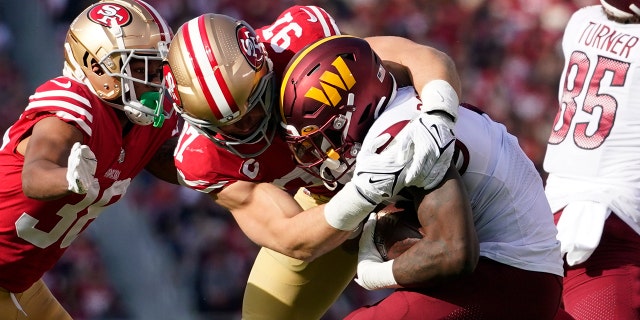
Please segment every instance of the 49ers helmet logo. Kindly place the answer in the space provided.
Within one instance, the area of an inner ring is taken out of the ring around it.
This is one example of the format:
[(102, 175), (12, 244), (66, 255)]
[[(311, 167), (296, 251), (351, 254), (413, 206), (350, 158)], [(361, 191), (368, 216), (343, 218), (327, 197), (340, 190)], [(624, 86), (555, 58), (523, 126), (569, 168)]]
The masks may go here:
[(112, 3), (104, 3), (102, 4), (97, 4), (87, 13), (90, 20), (102, 25), (109, 27), (114, 21), (117, 25), (124, 26), (130, 23), (132, 19), (132, 15), (127, 9), (120, 5)]
[(262, 45), (257, 41), (257, 36), (253, 30), (249, 28), (245, 25), (240, 25), (237, 31), (237, 37), (240, 50), (244, 56), (246, 60), (255, 70), (259, 70), (263, 66), (265, 59), (265, 54)]
[(169, 65), (164, 63), (163, 68), (163, 74), (166, 88), (168, 93), (173, 101), (176, 105), (180, 106), (182, 105), (180, 97), (177, 88), (177, 82), (173, 73)]

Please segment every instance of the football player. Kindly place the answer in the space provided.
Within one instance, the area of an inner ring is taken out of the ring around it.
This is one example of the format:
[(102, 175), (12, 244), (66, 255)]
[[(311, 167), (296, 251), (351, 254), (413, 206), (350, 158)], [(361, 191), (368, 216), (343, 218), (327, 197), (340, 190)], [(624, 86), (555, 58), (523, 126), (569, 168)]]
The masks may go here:
[(119, 200), (125, 193), (132, 179), (144, 168), (163, 180), (177, 184), (177, 176), (172, 156), (179, 132), (177, 126), (178, 117), (168, 103), (166, 107), (159, 103), (163, 86), (161, 82), (162, 51), (171, 39), (172, 31), (154, 8), (139, 0), (102, 0), (86, 8), (70, 25), (64, 45), (65, 53), (63, 75), (52, 79), (38, 87), (18, 120), (6, 131), (0, 153), (0, 174), (3, 178), (0, 190), (0, 319), (71, 319), (43, 282), (42, 275), (52, 268), (75, 238), (108, 206)]
[[(424, 160), (427, 167), (447, 173), (439, 189), (430, 190), (440, 182), (419, 176), (417, 181), (405, 181), (409, 194), (403, 196), (415, 199), (424, 237), (394, 260), (384, 261), (373, 241), (375, 212), (364, 226), (360, 241), (356, 282), (365, 289), (400, 288), (378, 303), (354, 311), (347, 319), (548, 319), (568, 317), (560, 308), (563, 268), (556, 231), (540, 177), (533, 164), (519, 146), (516, 138), (508, 133), (504, 127), (473, 106), (461, 104), (455, 128), (455, 167), (448, 162), (445, 167), (429, 165), (431, 156), (428, 151)], [(364, 63), (374, 54), (366, 41), (356, 37), (334, 36), (317, 42), (298, 53), (286, 69), (281, 88), (281, 113), (288, 135), (286, 139), (301, 168), (329, 184), (339, 182), (354, 171), (344, 188), (365, 178), (371, 179), (370, 172), (376, 170), (375, 179), (379, 179), (386, 168), (389, 177), (395, 177), (400, 168), (373, 166), (381, 149), (419, 161), (424, 158), (421, 140), (416, 141), (416, 129), (436, 134), (441, 129), (425, 121), (422, 102), (413, 86), (397, 88), (380, 81), (383, 70), (374, 64)], [(448, 197), (458, 189), (465, 189), (469, 197)], [(347, 206), (358, 199), (353, 197), (335, 205)], [(389, 99), (378, 111), (381, 93)], [(327, 205), (328, 209), (340, 195), (341, 191)], [(328, 85), (335, 88), (329, 94)]]
[[(360, 202), (350, 208), (351, 217), (342, 222), (339, 217), (332, 217), (333, 225), (327, 224), (321, 206), (336, 192), (326, 188), (320, 179), (297, 167), (278, 127), (275, 87), (282, 77), (282, 71), (292, 56), (308, 44), (339, 32), (332, 18), (322, 9), (314, 6), (294, 6), (282, 13), (273, 24), (254, 31), (247, 23), (223, 15), (205, 14), (186, 22), (176, 33), (168, 54), (165, 81), (178, 110), (186, 121), (175, 156), (182, 184), (208, 194), (218, 203), (229, 209), (241, 228), (252, 241), (266, 248), (260, 251), (249, 278), (243, 308), (243, 319), (319, 319), (340, 294), (355, 274), (356, 252), (340, 245), (348, 238), (373, 207), (368, 201), (359, 208)], [(403, 64), (414, 63), (429, 70), (414, 77), (415, 82), (422, 81), (425, 96), (437, 97), (441, 111), (453, 114), (436, 117), (446, 127), (445, 120), (452, 124), (457, 110), (459, 85), (452, 63), (444, 53), (398, 38), (384, 37), (371, 40), (387, 47), (388, 56)], [(420, 57), (416, 59), (408, 59), (407, 52)], [(313, 206), (316, 211), (300, 212)], [(298, 191), (295, 200), (290, 196)], [(404, 44), (408, 50), (399, 49)], [(450, 157), (451, 151), (442, 157)], [(341, 216), (337, 210), (333, 216)]]
[(640, 149), (640, 131), (635, 127), (640, 121), (640, 104), (635, 96), (640, 78), (640, 29), (640, 2), (629, 0), (601, 0), (599, 5), (582, 8), (573, 14), (565, 28), (562, 46), (565, 62), (559, 85), (559, 107), (548, 142), (543, 168), (548, 172), (546, 192), (556, 222), (565, 260), (565, 271), (563, 300), (566, 310), (577, 319), (640, 319), (640, 159), (637, 153)]

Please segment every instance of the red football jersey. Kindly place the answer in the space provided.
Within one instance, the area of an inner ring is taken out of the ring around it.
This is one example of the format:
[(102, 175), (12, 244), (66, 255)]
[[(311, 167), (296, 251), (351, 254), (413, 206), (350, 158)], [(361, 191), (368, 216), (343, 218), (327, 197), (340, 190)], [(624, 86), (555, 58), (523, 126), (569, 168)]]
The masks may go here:
[(334, 20), (326, 11), (319, 7), (315, 6), (292, 6), (279, 15), (273, 24), (261, 28), (256, 30), (259, 40), (263, 43), (269, 57), (273, 63), (273, 68), (277, 78), (280, 79), (288, 63), (293, 56), (307, 45), (324, 38), (335, 35), (339, 35), (340, 32)]
[[(166, 119), (161, 129), (150, 126), (135, 126), (123, 137), (120, 122), (113, 108), (96, 97), (86, 85), (66, 77), (59, 77), (42, 84), (29, 99), (29, 104), (16, 123), (6, 131), (0, 153), (0, 176), (4, 177), (0, 188), (0, 277), (0, 287), (15, 292), (21, 292), (27, 289), (55, 264), (69, 245), (105, 207), (116, 202), (124, 195), (131, 180), (142, 170), (162, 144), (170, 137), (178, 134), (177, 125), (178, 116), (174, 113)], [(27, 136), (36, 122), (52, 115), (74, 125), (84, 133), (83, 144), (88, 145), (95, 154), (97, 161), (96, 177), (101, 185), (98, 193), (72, 194), (53, 201), (39, 201), (27, 198), (22, 191), (21, 175), (24, 157), (15, 151), (22, 137)]]
[[(176, 164), (184, 184), (198, 191), (209, 193), (218, 193), (226, 186), (237, 181), (271, 182), (292, 192), (303, 186), (320, 186), (313, 191), (320, 193), (329, 192), (322, 184), (321, 180), (298, 168), (285, 141), (277, 133), (271, 146), (262, 154), (253, 158), (243, 159), (220, 147), (219, 147), (185, 123), (175, 155)], [(314, 6), (293, 6), (283, 12), (273, 24), (256, 30), (274, 65), (274, 70), (277, 79), (281, 79), (282, 74), (291, 57), (307, 45), (328, 36), (340, 34), (333, 18), (322, 9)]]

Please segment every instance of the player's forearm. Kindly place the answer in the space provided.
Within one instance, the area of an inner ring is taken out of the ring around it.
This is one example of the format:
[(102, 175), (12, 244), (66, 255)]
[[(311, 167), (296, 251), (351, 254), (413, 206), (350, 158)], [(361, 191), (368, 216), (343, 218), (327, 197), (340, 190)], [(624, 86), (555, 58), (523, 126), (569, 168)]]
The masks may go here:
[[(338, 230), (330, 226), (322, 219), (304, 219), (304, 222), (288, 222), (285, 227), (279, 228), (282, 232), (273, 233), (274, 236), (273, 241), (266, 241), (263, 246), (267, 247), (273, 250), (294, 258), (306, 261), (311, 261), (341, 245), (345, 241), (354, 233)], [(302, 214), (294, 219), (300, 221), (302, 217), (309, 217), (312, 215)]]
[(306, 261), (310, 261), (336, 248), (349, 238), (353, 233), (349, 231), (344, 231), (336, 229), (329, 225), (324, 218), (323, 211), (324, 205), (311, 208), (300, 213), (288, 221), (282, 231), (284, 236), (279, 239), (279, 248), (271, 248), (289, 256)]
[(462, 96), (462, 88), (460, 79), (454, 61), (447, 54), (432, 47), (422, 45), (405, 38), (388, 36), (365, 37), (374, 51), (379, 55), (382, 60), (391, 61), (403, 66), (409, 77), (410, 83), (403, 83), (406, 81), (399, 81), (399, 85), (413, 85), (420, 92), (423, 87), (433, 80), (443, 80), (449, 83), (457, 93), (459, 100)]
[(418, 208), (418, 213), (425, 235), (423, 239), (395, 259), (393, 265), (393, 272), (395, 280), (403, 287), (430, 286), (473, 271), (479, 258), (479, 245), (473, 221), (471, 207), (459, 174), (451, 167), (447, 172), (443, 184), (438, 188), (433, 190), (422, 199)]
[(22, 173), (22, 191), (27, 197), (38, 200), (53, 200), (65, 196), (69, 194), (68, 185), (66, 178), (66, 172), (67, 168), (60, 167), (57, 165), (44, 160), (39, 160), (24, 165)]
[(394, 260), (393, 265), (393, 274), (397, 283), (404, 287), (427, 287), (439, 284), (452, 278), (460, 276), (473, 270), (473, 264), (471, 259), (467, 258), (465, 244), (462, 240), (452, 241), (423, 239)]
[(289, 194), (274, 185), (266, 183), (257, 184), (245, 182), (236, 182), (226, 188), (214, 198), (220, 204), (229, 209), (245, 234), (255, 243), (291, 257), (303, 260), (311, 260), (335, 248), (343, 242), (352, 233), (333, 228), (326, 223), (323, 213), (324, 205), (314, 207), (304, 212), (300, 206)]

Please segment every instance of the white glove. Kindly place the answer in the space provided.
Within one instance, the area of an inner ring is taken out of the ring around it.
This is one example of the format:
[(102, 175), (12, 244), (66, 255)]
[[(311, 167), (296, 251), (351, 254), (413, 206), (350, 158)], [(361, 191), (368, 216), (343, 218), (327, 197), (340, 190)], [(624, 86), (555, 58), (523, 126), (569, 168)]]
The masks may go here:
[(443, 112), (448, 116), (444, 116), (443, 119), (447, 124), (449, 128), (453, 130), (456, 121), (458, 117), (459, 102), (459, 98), (455, 90), (447, 81), (441, 80), (432, 80), (424, 86), (420, 92), (420, 98), (423, 103), (421, 107), (421, 111), (427, 113), (434, 114), (434, 112)]
[(369, 143), (365, 140), (357, 158), (353, 180), (362, 194), (377, 204), (396, 194), (406, 186), (413, 186), (430, 189), (440, 183), (452, 160), (455, 144), (455, 138), (454, 134), (442, 117), (423, 113), (412, 120), (403, 128), (382, 152), (376, 153), (377, 149), (388, 141), (388, 135), (379, 136)]
[(361, 237), (359, 241), (359, 246), (357, 270), (357, 277), (353, 280), (363, 288), (369, 290), (374, 290), (386, 288), (396, 288), (400, 287), (394, 278), (392, 269), (393, 259), (385, 262), (375, 246), (373, 236), (377, 220), (376, 213), (371, 213), (368, 219), (364, 225)]
[[(363, 219), (379, 204), (397, 194), (405, 185), (405, 175), (407, 166), (411, 161), (412, 153), (403, 151), (401, 146), (395, 138), (390, 142), (391, 136), (386, 133), (371, 139), (366, 138), (356, 158), (353, 177), (325, 206), (324, 213), (327, 223), (336, 229), (348, 231), (354, 230)], [(377, 150), (388, 143), (390, 143), (383, 152), (377, 153)], [(410, 145), (410, 138), (404, 138), (399, 140)]]
[[(356, 159), (353, 178), (325, 205), (324, 213), (327, 223), (336, 229), (348, 231), (354, 230), (358, 225), (377, 205), (394, 196), (406, 186), (414, 186), (427, 189), (431, 189), (440, 183), (450, 165), (453, 155), (455, 143), (454, 135), (442, 118), (438, 116), (422, 113), (406, 125), (390, 143), (391, 136), (387, 133), (379, 135), (373, 139), (365, 139)], [(378, 153), (378, 149), (388, 144), (385, 149)]]
[(72, 148), (68, 160), (67, 172), (66, 176), (68, 184), (68, 190), (78, 194), (86, 194), (87, 192), (97, 180), (94, 176), (96, 171), (97, 161), (95, 155), (87, 145), (83, 145), (76, 141)]
[(426, 189), (431, 189), (437, 186), (442, 180), (451, 163), (455, 148), (455, 135), (443, 118), (444, 117), (427, 114), (422, 114), (411, 121), (395, 138), (402, 147), (402, 152), (406, 153), (411, 160), (406, 169), (404, 175), (404, 182), (405, 186), (414, 186)]

